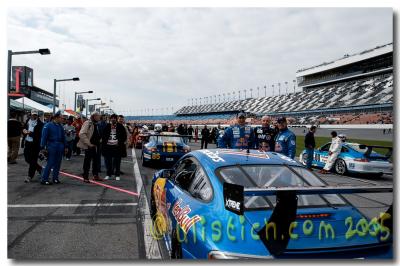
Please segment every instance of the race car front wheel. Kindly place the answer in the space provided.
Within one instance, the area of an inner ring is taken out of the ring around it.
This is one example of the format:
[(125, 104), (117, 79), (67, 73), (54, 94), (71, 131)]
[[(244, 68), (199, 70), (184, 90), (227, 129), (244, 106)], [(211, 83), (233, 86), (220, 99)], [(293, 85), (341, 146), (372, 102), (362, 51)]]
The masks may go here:
[(335, 165), (335, 169), (336, 173), (340, 175), (344, 175), (347, 171), (346, 163), (345, 162), (343, 159), (337, 159)]
[(178, 239), (177, 237), (177, 233), (176, 229), (174, 229), (172, 230), (171, 239), (171, 259), (182, 259), (182, 249), (181, 244)]

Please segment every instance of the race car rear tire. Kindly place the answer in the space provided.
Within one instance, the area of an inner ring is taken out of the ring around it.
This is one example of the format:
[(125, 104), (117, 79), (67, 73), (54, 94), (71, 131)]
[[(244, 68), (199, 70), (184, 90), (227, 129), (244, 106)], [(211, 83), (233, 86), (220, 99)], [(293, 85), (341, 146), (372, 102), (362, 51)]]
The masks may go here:
[(340, 175), (344, 175), (347, 171), (346, 162), (342, 159), (337, 159), (335, 163), (335, 172)]
[(172, 230), (171, 239), (171, 259), (182, 259), (182, 249), (181, 244), (177, 238), (177, 234), (176, 229), (174, 229)]

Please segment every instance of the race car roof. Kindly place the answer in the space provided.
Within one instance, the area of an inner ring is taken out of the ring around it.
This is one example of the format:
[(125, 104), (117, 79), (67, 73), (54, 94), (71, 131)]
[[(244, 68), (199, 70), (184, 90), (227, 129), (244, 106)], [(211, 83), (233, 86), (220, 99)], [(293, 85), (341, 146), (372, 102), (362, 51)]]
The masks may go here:
[(249, 154), (246, 150), (228, 149), (208, 149), (204, 150), (197, 150), (190, 153), (197, 158), (203, 165), (214, 169), (220, 167), (241, 164), (239, 165), (254, 164), (268, 164), (281, 165), (285, 164), (295, 166), (300, 166), (302, 165), (290, 158), (281, 154), (273, 152), (261, 152), (257, 150), (249, 150)]

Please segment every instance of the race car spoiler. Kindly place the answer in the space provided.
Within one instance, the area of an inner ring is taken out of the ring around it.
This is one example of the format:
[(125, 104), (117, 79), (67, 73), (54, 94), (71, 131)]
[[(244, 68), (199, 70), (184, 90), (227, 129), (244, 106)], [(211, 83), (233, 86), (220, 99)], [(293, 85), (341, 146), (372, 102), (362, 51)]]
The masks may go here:
[[(272, 223), (276, 224), (277, 236), (283, 236), (276, 239), (265, 237), (268, 233), (267, 224), (257, 232), (261, 240), (270, 253), (275, 256), (279, 255), (285, 252), (290, 238), (290, 224), (296, 220), (297, 210), (297, 195), (303, 195), (326, 194), (343, 194), (366, 193), (378, 193), (393, 192), (393, 186), (335, 186), (313, 187), (281, 187), (259, 188), (245, 188), (240, 185), (232, 184), (224, 182), (223, 187), (223, 193), (225, 205), (225, 209), (239, 215), (243, 215), (245, 210), (244, 203), (244, 196), (267, 196), (276, 195), (276, 204), (268, 220), (268, 224)], [(393, 224), (393, 205), (385, 212), (391, 216), (387, 222), (387, 226), (392, 232)]]
[(244, 214), (244, 197), (255, 196), (270, 196), (283, 194), (304, 195), (327, 194), (343, 194), (366, 193), (382, 193), (393, 192), (393, 186), (329, 186), (297, 187), (279, 187), (257, 188), (244, 188), (243, 186), (224, 182), (223, 187), (223, 191), (225, 204), (225, 208), (230, 211), (240, 215)]
[(373, 148), (388, 149), (388, 151), (385, 155), (386, 158), (390, 158), (392, 154), (394, 148), (386, 146), (368, 145), (360, 144), (359, 147), (360, 149), (364, 149), (367, 148), (367, 150), (364, 154), (364, 156), (369, 157), (371, 153)]

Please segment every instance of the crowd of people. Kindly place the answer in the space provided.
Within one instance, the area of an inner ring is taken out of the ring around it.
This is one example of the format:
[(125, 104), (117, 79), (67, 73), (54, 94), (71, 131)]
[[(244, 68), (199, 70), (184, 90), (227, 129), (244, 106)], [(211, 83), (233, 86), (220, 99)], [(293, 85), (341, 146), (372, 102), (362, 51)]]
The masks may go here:
[[(132, 144), (142, 128), (148, 129), (147, 125), (142, 126), (125, 123), (124, 116), (115, 114), (109, 115), (101, 115), (97, 112), (92, 113), (89, 119), (78, 117), (65, 117), (59, 112), (42, 123), (36, 111), (32, 111), (27, 121), (22, 125), (12, 113), (8, 123), (8, 164), (15, 164), (20, 144), (24, 149), (24, 159), (29, 164), (28, 175), (24, 181), (28, 183), (33, 179), (36, 172), (40, 177), (41, 183), (45, 185), (60, 183), (58, 176), (63, 157), (67, 161), (71, 160), (73, 154), (79, 156), (84, 150), (83, 171), (82, 177), (84, 182), (89, 182), (89, 173), (92, 172), (93, 180), (100, 181), (108, 180), (115, 176), (115, 180), (119, 180), (122, 173), (120, 167), (122, 158), (127, 156), (127, 150)], [(159, 131), (173, 132), (187, 137), (188, 141), (200, 142), (200, 149), (207, 149), (209, 143), (215, 143), (217, 148), (246, 149), (256, 149), (262, 151), (273, 151), (294, 159), (296, 154), (296, 135), (288, 127), (288, 120), (284, 117), (273, 119), (268, 116), (261, 117), (261, 127), (253, 127), (246, 122), (246, 114), (241, 112), (237, 115), (236, 122), (232, 125), (223, 129), (220, 124), (210, 129), (205, 124), (203, 127), (181, 124), (176, 127), (171, 123), (162, 125), (150, 126)], [(316, 125), (311, 127), (305, 137), (304, 144), (307, 155), (306, 166), (311, 170), (315, 143), (314, 135), (317, 129)], [(321, 173), (326, 173), (330, 171), (341, 147), (341, 139), (334, 130), (332, 136), (332, 143), (329, 153), (328, 162)], [(103, 180), (99, 175), (103, 164), (106, 169), (106, 175)], [(43, 170), (38, 161), (47, 158), (46, 165)], [(52, 171), (52, 183), (48, 178)]]
[[(92, 170), (93, 180), (100, 181), (110, 179), (115, 175), (115, 180), (119, 180), (122, 173), (120, 168), (121, 162), (121, 158), (127, 157), (127, 150), (132, 129), (129, 124), (125, 123), (124, 116), (115, 114), (107, 115), (101, 115), (97, 112), (93, 112), (89, 119), (71, 116), (65, 117), (58, 112), (48, 119), (41, 119), (38, 115), (38, 111), (32, 111), (25, 123), (19, 122), (16, 118), (16, 114), (11, 113), (8, 123), (8, 164), (15, 164), (20, 147), (24, 149), (24, 158), (28, 165), (28, 175), (24, 180), (27, 184), (33, 179), (36, 173), (38, 174), (42, 185), (59, 184), (59, 173), (63, 158), (67, 161), (71, 160), (73, 155), (79, 156), (82, 149), (84, 152), (83, 169), (83, 178), (84, 182), (89, 182), (89, 171)], [(103, 164), (106, 168), (106, 175), (104, 179), (99, 176)], [(39, 164), (39, 160), (42, 161), (48, 159), (44, 168)], [(52, 172), (52, 182), (50, 182), (49, 177)], [(104, 160), (102, 165), (102, 156)]]
[[(217, 148), (239, 149), (246, 150), (254, 149), (262, 151), (273, 151), (277, 153), (282, 154), (292, 159), (296, 157), (296, 136), (288, 127), (290, 120), (285, 117), (278, 117), (276, 120), (269, 116), (263, 116), (261, 119), (261, 126), (257, 127), (252, 127), (246, 120), (247, 116), (243, 111), (237, 115), (235, 123), (229, 127), (223, 128), (219, 125), (210, 129), (205, 125), (200, 130), (198, 126), (187, 125), (181, 124), (176, 127), (171, 123), (169, 125), (165, 124), (159, 124), (159, 131), (174, 132), (183, 136), (187, 136), (190, 142), (193, 137), (196, 143), (200, 138), (201, 144), (199, 149), (207, 149), (207, 145), (211, 142), (215, 143)], [(331, 132), (332, 139), (327, 161), (328, 161), (324, 168), (319, 173), (325, 174), (332, 170), (335, 161), (341, 150), (341, 146), (345, 140), (345, 136), (340, 135), (338, 136), (336, 131)], [(318, 127), (312, 124), (304, 139), (304, 146), (307, 155), (306, 163), (306, 167), (311, 170), (314, 156), (314, 151), (316, 147), (315, 134)], [(139, 132), (140, 126), (136, 126), (134, 131)], [(145, 128), (156, 128), (157, 126), (150, 125)]]

